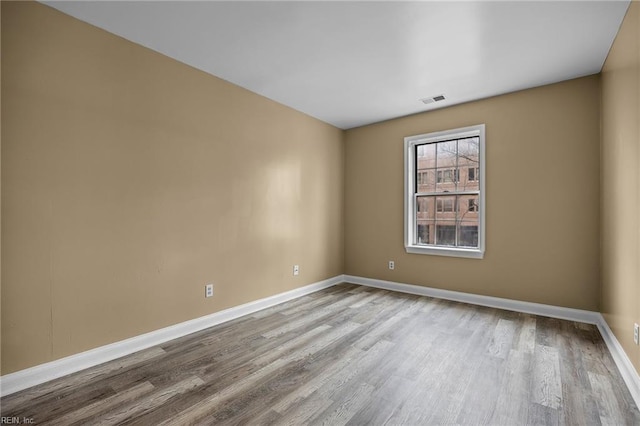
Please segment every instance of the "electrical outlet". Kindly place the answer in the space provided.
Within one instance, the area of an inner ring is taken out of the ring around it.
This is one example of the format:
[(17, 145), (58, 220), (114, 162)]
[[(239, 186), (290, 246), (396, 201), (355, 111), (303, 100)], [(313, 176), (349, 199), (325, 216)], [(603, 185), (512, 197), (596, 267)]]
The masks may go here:
[(293, 268), (293, 274), (294, 276), (298, 276), (300, 271), (299, 265), (294, 265)]
[(395, 268), (395, 263), (394, 261), (390, 261), (389, 260), (388, 265), (389, 270), (394, 270)]
[(205, 285), (205, 297), (208, 298), (213, 296), (213, 284), (209, 284)]
[(636, 323), (634, 325), (634, 341), (636, 345), (639, 345), (640, 343), (640, 325)]

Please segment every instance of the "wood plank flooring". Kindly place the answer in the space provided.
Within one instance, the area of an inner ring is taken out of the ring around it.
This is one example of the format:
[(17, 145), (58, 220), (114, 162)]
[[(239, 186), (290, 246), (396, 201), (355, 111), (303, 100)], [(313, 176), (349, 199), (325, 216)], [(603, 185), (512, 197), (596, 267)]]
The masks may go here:
[(1, 400), (2, 416), (30, 417), (36, 425), (243, 425), (346, 425), (640, 425), (640, 414), (595, 326), (352, 285), (342, 284), (81, 372), (10, 395)]

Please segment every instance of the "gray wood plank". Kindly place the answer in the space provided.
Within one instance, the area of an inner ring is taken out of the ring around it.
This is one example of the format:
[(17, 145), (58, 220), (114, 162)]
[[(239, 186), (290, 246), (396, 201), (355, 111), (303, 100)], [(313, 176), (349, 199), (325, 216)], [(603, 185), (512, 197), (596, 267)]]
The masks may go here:
[(88, 418), (96, 416), (115, 407), (138, 399), (142, 396), (149, 393), (154, 390), (154, 386), (148, 382), (143, 382), (128, 389), (106, 398), (98, 400), (88, 405), (82, 407), (54, 420), (43, 422), (38, 424), (45, 425), (61, 425), (73, 424), (82, 422), (86, 422)]
[(607, 377), (594, 373), (589, 372), (588, 374), (593, 391), (597, 401), (599, 418), (603, 426), (612, 426), (625, 424), (627, 420), (620, 414), (622, 414), (614, 399), (610, 397), (613, 393), (612, 387)]
[(157, 347), (153, 347), (119, 359), (58, 379), (33, 387), (1, 399), (2, 409), (3, 412), (10, 412), (15, 411), (21, 407), (28, 405), (32, 406), (41, 402), (50, 400), (54, 398), (59, 400), (73, 394), (77, 394), (78, 387), (84, 385), (88, 382), (99, 380), (107, 377), (114, 372), (120, 373), (144, 363), (162, 356), (167, 353), (161, 348)]
[[(499, 389), (499, 393), (495, 410), (490, 421), (491, 424), (503, 425), (516, 424), (524, 419), (528, 418), (528, 410), (531, 398), (530, 393), (529, 383), (531, 379), (531, 373), (532, 354), (528, 350), (530, 345), (526, 344), (522, 345), (520, 340), (518, 347), (522, 347), (525, 351), (511, 350), (506, 361), (504, 379)], [(527, 335), (531, 338), (534, 337), (527, 332)]]
[(319, 415), (332, 406), (333, 402), (332, 400), (313, 395), (313, 397), (306, 398), (301, 402), (285, 412), (279, 421), (279, 424), (293, 426), (308, 424), (311, 418)]
[(91, 422), (102, 425), (117, 425), (121, 424), (126, 420), (152, 410), (156, 407), (164, 404), (176, 395), (190, 391), (204, 384), (200, 378), (194, 376), (177, 383), (170, 387), (162, 389), (158, 389), (151, 393), (143, 393), (143, 396), (133, 401), (130, 400), (125, 404), (91, 419)]
[(555, 409), (561, 408), (562, 403), (562, 386), (560, 373), (559, 358), (557, 349), (547, 346), (539, 345), (535, 348), (533, 371), (531, 383), (531, 401), (538, 404)]
[[(562, 425), (560, 412), (556, 409), (541, 405), (537, 403), (530, 403), (528, 410), (528, 416), (527, 421), (522, 423), (533, 426), (557, 426)], [(578, 426), (583, 426), (572, 422), (568, 424), (575, 424)]]
[(512, 346), (516, 326), (514, 322), (508, 320), (500, 319), (497, 324), (490, 342), (487, 348), (487, 352), (491, 355), (505, 360)]
[(516, 349), (522, 352), (531, 354), (534, 352), (535, 344), (536, 322), (535, 316), (528, 314), (522, 314), (524, 321), (520, 329), (517, 339)]
[[(499, 397), (499, 393), (503, 383), (506, 370), (505, 366), (506, 362), (500, 358), (485, 355), (481, 357), (481, 361), (476, 369), (465, 390), (456, 421), (459, 424), (488, 424), (495, 412)], [(454, 401), (461, 401), (457, 397)]]
[(320, 414), (311, 419), (310, 424), (329, 426), (338, 426), (345, 425), (353, 416), (364, 405), (376, 388), (367, 383), (360, 383), (349, 392), (345, 392), (341, 398), (326, 409)]

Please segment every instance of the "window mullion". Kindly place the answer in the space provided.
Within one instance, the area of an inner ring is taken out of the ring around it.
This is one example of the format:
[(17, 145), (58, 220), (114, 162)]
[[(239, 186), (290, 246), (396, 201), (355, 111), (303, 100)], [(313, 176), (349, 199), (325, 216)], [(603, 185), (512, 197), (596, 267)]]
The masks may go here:
[(451, 195), (480, 195), (480, 191), (461, 191), (459, 192), (432, 192), (416, 193), (416, 195), (421, 196), (430, 196)]
[(434, 221), (433, 219), (434, 225), (434, 245), (437, 246), (438, 244), (438, 231), (437, 233), (438, 225), (438, 204), (437, 206), (438, 201), (438, 197), (439, 196), (435, 195), (433, 196), (434, 200)]
[(459, 162), (459, 138), (454, 146), (456, 147), (455, 154), (455, 167), (454, 171), (455, 189), (456, 189), (453, 201), (454, 205), (453, 207), (455, 212), (454, 231), (455, 235), (454, 242), (455, 247), (459, 247), (459, 208), (458, 203), (459, 195), (456, 195), (459, 191), (459, 178), (458, 174)]
[(415, 245), (418, 241), (418, 214), (417, 216), (418, 210), (418, 196), (416, 193), (414, 196), (413, 208), (414, 226), (413, 238), (413, 242)]

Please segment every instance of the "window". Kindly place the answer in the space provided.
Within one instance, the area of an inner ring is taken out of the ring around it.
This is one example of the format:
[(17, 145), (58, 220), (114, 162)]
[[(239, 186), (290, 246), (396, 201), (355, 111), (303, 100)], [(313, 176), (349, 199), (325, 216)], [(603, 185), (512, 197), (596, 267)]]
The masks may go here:
[(484, 225), (485, 221), (484, 188), (485, 156), (484, 125), (470, 127), (409, 137), (405, 138), (405, 247), (408, 253), (429, 254), (476, 258), (482, 258), (484, 254)]
[(459, 169), (450, 169), (446, 170), (437, 170), (437, 183), (442, 183), (444, 184), (448, 183), (459, 182)]
[(418, 172), (417, 176), (418, 180), (418, 185), (424, 185), (428, 184), (428, 172)]
[[(448, 198), (437, 198), (436, 200), (437, 212), (454, 212), (454, 199), (452, 198), (446, 197)], [(456, 207), (455, 211), (457, 211), (457, 204), (456, 202)]]
[(478, 168), (476, 167), (469, 167), (468, 170), (468, 181), (477, 181), (478, 179)]

